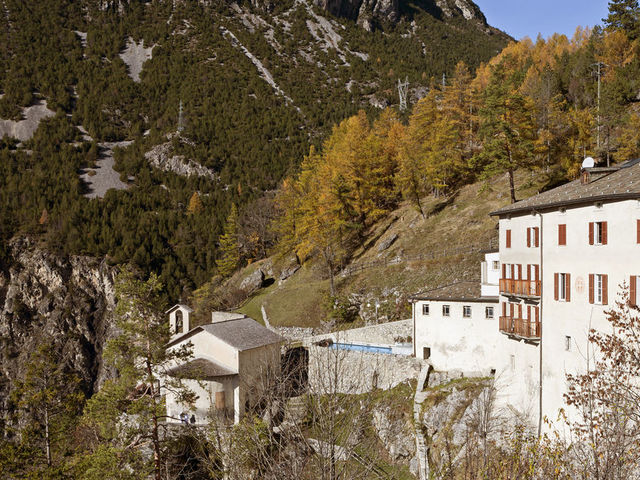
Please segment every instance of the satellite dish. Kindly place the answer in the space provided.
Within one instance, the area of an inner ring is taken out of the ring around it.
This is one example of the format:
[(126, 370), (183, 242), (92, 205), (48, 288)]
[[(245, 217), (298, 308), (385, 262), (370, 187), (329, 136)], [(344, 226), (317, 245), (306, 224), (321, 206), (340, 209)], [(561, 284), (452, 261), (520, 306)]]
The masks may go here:
[(583, 160), (582, 164), (582, 168), (593, 168), (595, 165), (595, 160), (591, 157), (587, 157)]

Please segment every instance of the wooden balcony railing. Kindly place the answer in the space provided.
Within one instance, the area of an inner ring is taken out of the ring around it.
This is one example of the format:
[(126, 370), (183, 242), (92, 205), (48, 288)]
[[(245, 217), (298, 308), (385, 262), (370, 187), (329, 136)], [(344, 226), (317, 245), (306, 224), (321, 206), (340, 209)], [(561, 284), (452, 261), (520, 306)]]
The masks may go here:
[(499, 280), (500, 293), (526, 296), (531, 297), (539, 297), (541, 290), (541, 282), (538, 280), (525, 280), (503, 279)]
[(531, 320), (520, 318), (516, 318), (508, 316), (500, 316), (499, 321), (499, 328), (502, 333), (528, 339), (540, 339), (541, 335), (541, 325), (539, 321)]

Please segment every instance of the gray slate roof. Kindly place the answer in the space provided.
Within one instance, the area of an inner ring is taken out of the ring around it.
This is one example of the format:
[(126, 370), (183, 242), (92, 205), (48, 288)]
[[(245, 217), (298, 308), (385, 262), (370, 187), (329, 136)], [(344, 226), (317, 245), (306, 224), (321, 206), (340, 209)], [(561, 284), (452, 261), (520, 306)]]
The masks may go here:
[(583, 185), (579, 179), (529, 198), (504, 207), (491, 213), (490, 215), (499, 216), (507, 214), (529, 212), (534, 209), (539, 210), (557, 208), (565, 206), (574, 206), (596, 202), (602, 202), (640, 198), (640, 159), (625, 162), (610, 169), (604, 168), (597, 168), (589, 169), (594, 177), (590, 183)]
[(201, 328), (211, 334), (240, 351), (252, 349), (258, 347), (281, 342), (284, 338), (272, 331), (268, 329), (249, 317), (202, 325)]
[(179, 343), (202, 331), (210, 333), (239, 351), (243, 351), (284, 341), (285, 338), (268, 329), (249, 317), (243, 316), (243, 317), (207, 324), (195, 327), (188, 332), (170, 341), (167, 347), (170, 347)]
[(478, 282), (460, 282), (414, 294), (410, 299), (415, 300), (454, 301), (467, 302), (484, 302), (482, 303), (498, 302), (498, 297), (481, 297), (481, 284)]
[(201, 358), (197, 358), (186, 363), (175, 367), (168, 371), (169, 375), (179, 378), (210, 380), (221, 377), (237, 375), (238, 373), (214, 361)]

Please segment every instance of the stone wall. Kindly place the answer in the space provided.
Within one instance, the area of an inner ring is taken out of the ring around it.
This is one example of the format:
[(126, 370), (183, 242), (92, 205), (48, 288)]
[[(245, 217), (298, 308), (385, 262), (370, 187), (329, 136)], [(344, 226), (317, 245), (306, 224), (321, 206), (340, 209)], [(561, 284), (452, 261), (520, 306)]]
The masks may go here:
[(304, 337), (303, 341), (304, 345), (308, 346), (324, 339), (331, 339), (335, 342), (391, 345), (398, 343), (397, 339), (406, 339), (413, 336), (413, 323), (411, 319), (401, 321), (391, 322), (359, 328), (329, 333), (327, 334)]
[(309, 388), (311, 393), (323, 394), (330, 393), (339, 393), (356, 394), (368, 392), (376, 388), (389, 389), (405, 381), (417, 378), (424, 362), (412, 357), (400, 355), (367, 353), (363, 352), (333, 349), (328, 347), (309, 346)]

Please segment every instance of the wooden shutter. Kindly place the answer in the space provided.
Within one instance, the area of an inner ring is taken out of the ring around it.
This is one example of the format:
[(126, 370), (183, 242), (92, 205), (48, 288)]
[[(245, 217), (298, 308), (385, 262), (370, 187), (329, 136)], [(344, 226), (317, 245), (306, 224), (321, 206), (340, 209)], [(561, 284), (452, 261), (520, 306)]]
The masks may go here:
[(559, 225), (558, 226), (558, 245), (566, 245), (566, 224), (561, 224)]
[(637, 243), (640, 244), (640, 219), (638, 220), (637, 221)]
[(632, 307), (637, 305), (637, 301), (636, 297), (637, 293), (637, 277), (632, 275), (631, 277), (630, 275), (630, 288), (629, 299), (629, 303)]
[(532, 280), (531, 275), (531, 264), (527, 264), (527, 280)]
[(522, 317), (522, 304), (518, 304), (518, 318), (521, 319)]
[(506, 265), (504, 262), (502, 265), (502, 278), (505, 279), (506, 279)]
[(514, 304), (512, 303), (509, 304), (510, 308), (510, 315), (513, 319), (514, 313)]
[(565, 289), (566, 295), (565, 300), (570, 303), (571, 295), (570, 291), (571, 289), (571, 276), (568, 272), (565, 276), (566, 283), (565, 285)]
[(594, 274), (589, 274), (589, 302), (590, 304), (594, 304)]
[(602, 275), (602, 281), (603, 285), (602, 290), (603, 291), (602, 298), (602, 304), (607, 306), (608, 302), (608, 275)]
[(531, 313), (531, 305), (527, 305), (527, 320), (531, 321), (532, 320)]
[(534, 308), (535, 322), (538, 322), (539, 320), (539, 307), (535, 306)]
[(535, 275), (535, 279), (536, 281), (540, 280), (540, 274), (539, 276), (540, 271), (540, 267), (537, 263), (535, 266), (534, 264)]
[(559, 298), (559, 275), (558, 273), (554, 273), (554, 299), (557, 301)]
[(536, 227), (534, 229), (534, 245), (535, 247), (539, 247), (539, 229), (540, 228)]
[(515, 280), (515, 264), (510, 264), (511, 276), (512, 281), (514, 278)]
[(507, 306), (506, 302), (503, 302), (502, 305), (502, 316), (505, 317), (506, 317), (507, 311), (506, 306)]
[(603, 222), (601, 223), (602, 227), (602, 244), (605, 245), (607, 244), (607, 237), (608, 239), (607, 230), (607, 222)]
[(518, 280), (522, 280), (522, 264), (518, 264)]
[(530, 247), (531, 245), (531, 228), (528, 227), (526, 231), (527, 235), (526, 234), (527, 240), (527, 247)]
[(508, 229), (506, 231), (506, 248), (511, 248), (511, 231), (512, 230)]
[(593, 245), (594, 243), (594, 222), (589, 222), (589, 245)]

